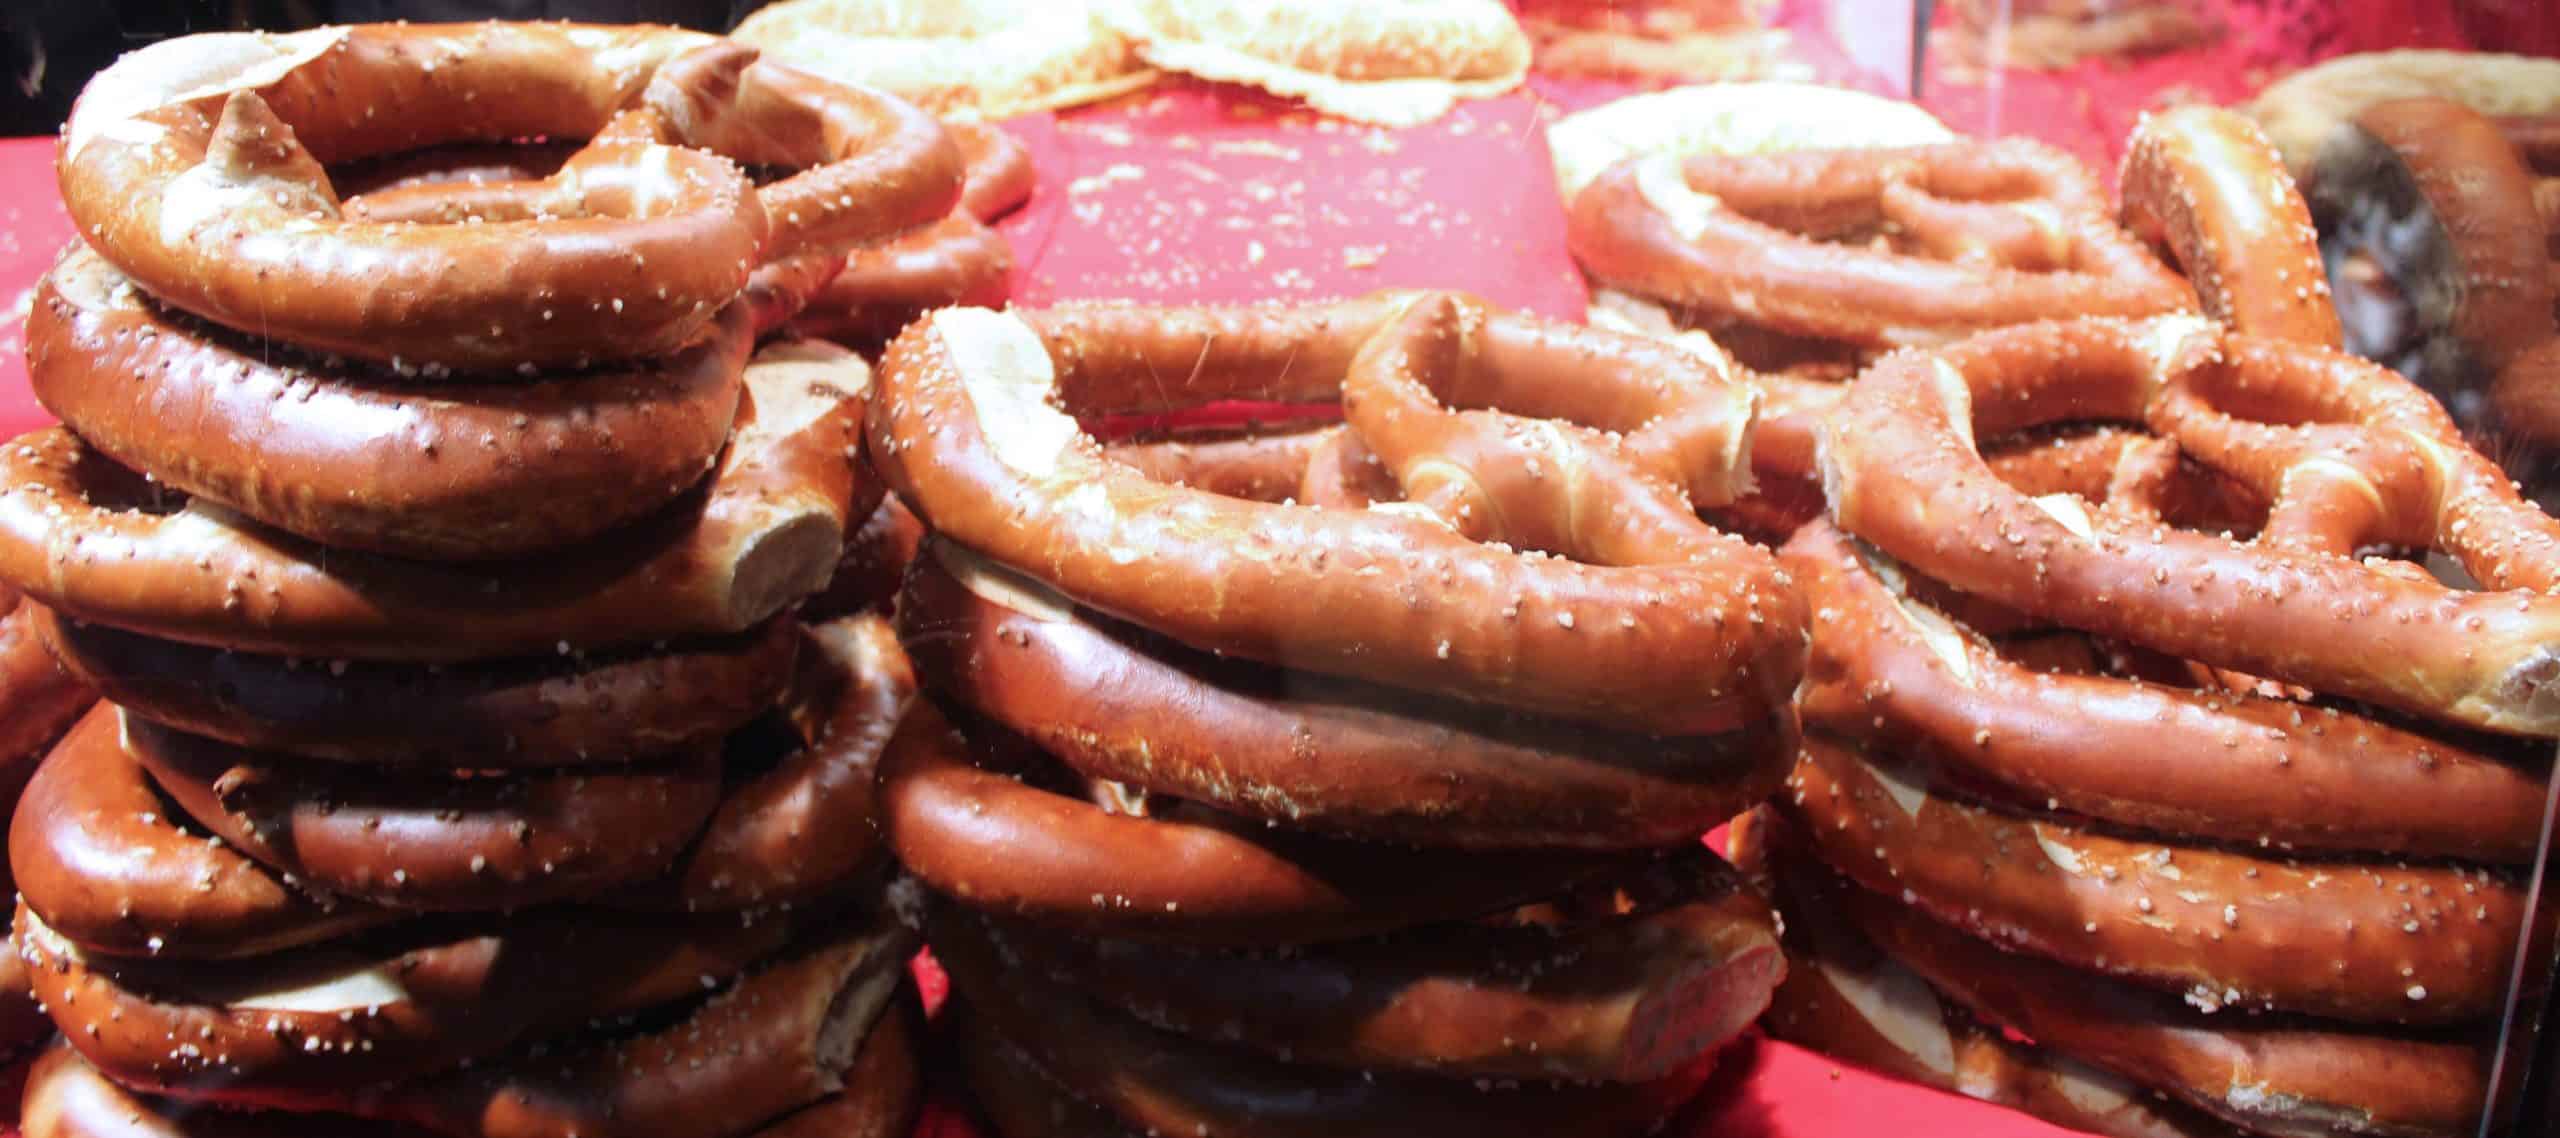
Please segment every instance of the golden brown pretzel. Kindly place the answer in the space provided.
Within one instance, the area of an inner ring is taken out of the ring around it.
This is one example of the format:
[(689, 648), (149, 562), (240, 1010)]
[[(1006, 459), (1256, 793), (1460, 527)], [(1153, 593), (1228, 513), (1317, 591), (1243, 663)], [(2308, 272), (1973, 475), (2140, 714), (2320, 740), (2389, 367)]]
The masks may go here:
[(692, 998), (706, 975), (726, 978), (780, 948), (790, 923), (644, 921), (557, 908), (510, 916), (500, 925), (415, 924), (362, 938), (237, 961), (143, 961), (90, 955), (59, 936), (26, 909), (18, 913), (18, 946), (39, 995), (83, 1057), (112, 1078), (140, 1091), (232, 1104), (311, 1109), (351, 1109), (364, 1087), (426, 1074), (499, 1051), (516, 1041)]
[(981, 919), (984, 936), (1022, 966), (1167, 1030), (1303, 1062), (1357, 1069), (1430, 1071), (1452, 1076), (1630, 1083), (1663, 1077), (1729, 1041), (1764, 1009), (1784, 967), (1766, 905), (1711, 853), (1696, 845), (1539, 907), (1562, 910), (1559, 919), (1434, 925), (1348, 944), (1310, 946), (1286, 953), (1204, 953), (1127, 941), (1090, 941), (1029, 926)]
[(376, 369), (280, 356), (276, 347), (168, 313), (94, 253), (75, 247), (42, 282), (28, 322), (29, 372), (35, 394), (92, 448), (159, 481), (323, 545), (434, 560), (486, 560), (521, 557), (574, 544), (668, 505), (712, 470), (737, 408), (751, 342), (746, 311), (727, 310), (695, 342), (662, 359), (579, 374), (471, 382), (408, 383)]
[(972, 1024), (1020, 1047), (1036, 1067), (1077, 1096), (1109, 1109), (1134, 1132), (1210, 1134), (1226, 1138), (1302, 1138), (1323, 1133), (1362, 1138), (1437, 1133), (1562, 1136), (1642, 1133), (1656, 1127), (1695, 1091), (1715, 1063), (1713, 1054), (1694, 1059), (1662, 1078), (1635, 1084), (1563, 1085), (1456, 1079), (1427, 1075), (1300, 1066), (1163, 1032), (1098, 1005), (1073, 988), (1025, 974), (972, 920), (945, 902), (931, 906), (927, 930), (957, 989), (970, 993)]
[[(52, 616), (40, 606), (0, 595), (0, 707), (7, 710), (0, 718), (0, 805), (12, 809), (47, 752), (96, 702), (100, 695), (87, 678), (64, 666), (49, 649), (41, 628)], [(0, 865), (0, 880), (6, 880), (6, 865)]]
[(808, 904), (822, 899), (872, 870), (880, 835), (876, 787), (880, 755), (915, 689), (914, 678), (886, 620), (866, 613), (807, 627), (792, 691), (786, 698), (793, 745), (767, 768), (733, 780), (717, 808), (661, 881), (640, 883), (613, 896), (613, 903), (645, 908), (693, 911), (743, 911)]
[(841, 83), (761, 57), (757, 49), (731, 40), (716, 40), (674, 57), (657, 69), (640, 100), (663, 124), (662, 141), (707, 149), (749, 167), (794, 171), (756, 190), (771, 229), (759, 257), (767, 264), (815, 250), (840, 251), (914, 229), (947, 214), (958, 201), (964, 172), (962, 153), (933, 117), (912, 104), (869, 87)]
[(1975, 1014), (2036, 1039), (2042, 1046), (2096, 1066), (2254, 1132), (2448, 1137), (2473, 1132), (2490, 1098), (2488, 1048), (2475, 1032), (2410, 1034), (2285, 1016), (2250, 1017), (2202, 1012), (2163, 996), (2125, 988), (2049, 962), (2006, 953), (1931, 920), (1913, 918), (1883, 897), (1835, 881), (1821, 882), (1814, 902), (1846, 918), (1855, 931), (1919, 974), (1934, 988)]
[(806, 620), (823, 621), (885, 606), (896, 592), (923, 539), (923, 526), (895, 495), (885, 496), (869, 517), (847, 537), (842, 555), (827, 586), (804, 602), (801, 611)]
[(156, 787), (197, 826), (292, 881), (341, 897), (408, 909), (443, 911), (507, 910), (576, 898), (657, 876), (668, 869), (721, 802), (720, 764), (708, 748), (656, 758), (648, 764), (488, 776), (437, 770), (388, 772), (253, 752), (128, 716), (122, 720), (126, 746), (144, 765)]
[(1776, 789), (1792, 746), (1792, 725), (1780, 711), (1729, 735), (1666, 739), (1425, 698), (1356, 682), (1211, 657), (1081, 610), (1040, 585), (940, 540), (930, 540), (909, 574), (897, 608), (903, 634), (933, 690), (1022, 735), (1082, 774), (1305, 830), (1442, 847), (1637, 849), (1683, 843)]
[(989, 225), (1018, 206), (1032, 193), (1034, 178), (1027, 147), (1003, 128), (981, 122), (952, 122), (944, 124), (963, 155), (966, 170), (959, 207), (938, 223), (907, 236), (854, 250), (839, 273), (814, 296), (809, 311), (793, 325), (801, 333), (865, 345), (882, 344), (927, 310), (950, 305), (998, 306), (1003, 300), (1013, 263), (1009, 243)]
[(797, 659), (801, 636), (794, 621), (779, 616), (737, 636), (684, 642), (644, 651), (457, 664), (425, 669), (414, 665), (256, 655), (181, 643), (68, 620), (31, 605), (34, 631), (67, 669), (132, 715), (245, 747), (375, 766), (463, 764), (478, 770), (605, 765), (711, 745), (778, 699)]
[[(1054, 395), (1070, 411), (1146, 413), (1222, 401), (1312, 402), (1337, 395), (1355, 350), (1413, 299), (1382, 294), (1362, 301), (1294, 309), (1171, 310), (1099, 305), (1026, 315), (947, 309), (902, 335), (884, 362), (870, 449), (892, 484), (930, 527), (966, 547), (1041, 578), (1067, 595), (1200, 648), (1459, 697), (1673, 733), (1722, 730), (1791, 680), (1801, 624), (1771, 563), (1736, 541), (1716, 542), (1717, 557), (1670, 564), (1588, 565), (1494, 549), (1412, 516), (1268, 505), (1170, 487), (1108, 462), (1075, 421), (1041, 401)], [(1620, 376), (1723, 397), (1730, 412), (1721, 467), (1677, 471), (1686, 485), (1739, 485), (1749, 398), (1716, 385), (1689, 356), (1664, 346), (1505, 316), (1481, 315), (1471, 374), (1535, 415), (1538, 380), (1552, 406), (1579, 380)], [(1437, 580), (1433, 603), (1416, 608), (1398, 593), (1419, 572)], [(1634, 400), (1587, 408), (1601, 417), (1660, 408)], [(1602, 424), (1634, 430), (1651, 418)]]
[[(2522, 501), (2498, 469), (2463, 444), (2440, 407), (2397, 375), (2338, 353), (2232, 335), (2190, 319), (2086, 321), (2005, 329), (1930, 353), (1898, 354), (1864, 373), (1831, 428), (1823, 460), (1828, 496), (1840, 527), (1944, 584), (2054, 622), (2164, 652), (2451, 722), (2526, 734), (2560, 730), (2559, 605), (2532, 594), (2560, 577), (2560, 526)], [(2091, 513), (2070, 498), (2028, 498), (1987, 470), (1973, 440), (2064, 420), (2145, 422), (2192, 457), (2273, 501), (2264, 532), (2251, 544)], [(2404, 573), (2380, 573), (2348, 556), (2372, 545), (2443, 549), (2489, 591), (2460, 593)]]
[(1798, 532), (1783, 556), (1816, 611), (1814, 648), (1797, 702), (1808, 731), (1894, 739), (1897, 750), (1951, 780), (2023, 807), (2045, 806), (2148, 830), (2294, 850), (2463, 858), (2513, 864), (2530, 861), (2539, 838), (2542, 772), (2521, 755), (2493, 756), (2354, 712), (2247, 694), (2192, 690), (2109, 677), (2039, 672), (2008, 659), (1990, 642), (1912, 593), (1900, 565), (1818, 523)]
[(1164, 817), (1118, 815), (1090, 802), (1036, 786), (972, 760), (999, 761), (984, 729), (962, 737), (928, 700), (913, 703), (881, 762), (886, 839), (906, 870), (936, 889), (993, 914), (1120, 938), (1245, 947), (1342, 939), (1426, 922), (1477, 917), (1546, 896), (1621, 862), (1573, 854), (1410, 850), (1309, 839), (1193, 810)]
[(248, 956), (315, 942), (389, 921), (393, 914), (373, 906), (321, 902), (281, 880), (273, 872), (229, 848), (180, 828), (119, 736), (117, 713), (101, 704), (66, 735), (29, 782), (9, 833), (11, 866), (23, 901), (65, 938), (91, 949), (128, 955), (209, 958)]
[(2504, 998), (2504, 976), (2521, 931), (2524, 891), (2508, 876), (2456, 866), (2304, 863), (2179, 842), (2111, 837), (2068, 822), (1968, 805), (1882, 754), (1810, 735), (1786, 800), (1811, 849), (1867, 889), (1901, 896), (1928, 914), (2008, 946), (2185, 996), (2202, 1007), (2276, 1008), (2367, 1022), (2434, 1024), (2466, 1022), (2494, 1013)]
[[(1741, 155), (1712, 153), (1646, 155), (1619, 161), (1579, 191), (1568, 207), (1569, 238), (1577, 261), (1597, 282), (1713, 316), (1735, 318), (1782, 332), (1879, 347), (1945, 342), (1977, 330), (2062, 314), (2142, 316), (2190, 307), (2183, 285), (2112, 223), (2096, 181), (2064, 154), (2020, 139), (1999, 142)], [(1874, 229), (1889, 220), (1976, 228), (1971, 212), (1913, 208), (1919, 198), (2001, 203), (2045, 217), (2070, 254), (2050, 271), (1959, 261), (1831, 243), (1824, 236)]]
[(883, 1022), (897, 1032), (907, 964), (917, 945), (913, 935), (877, 915), (746, 976), (672, 1024), (633, 1035), (611, 1036), (580, 1046), (522, 1051), (416, 1083), (393, 1086), (361, 1102), (362, 1113), (413, 1124), (452, 1138), (725, 1138), (742, 1135), (836, 1094), (863, 1091), (846, 1083), (849, 1073), (871, 1069), (881, 1060), (864, 1052)]
[(2553, 349), (2555, 285), (2535, 173), (2498, 122), (2448, 98), (2412, 98), (2377, 103), (2363, 109), (2305, 172), (2302, 186), (2337, 272), (2359, 253), (2391, 276), (2391, 291), (2413, 309), (2405, 336), (2394, 342), (2359, 342), (2358, 351), (2405, 368), (2441, 390), (2463, 420), (2492, 435), (2546, 445), (2560, 440), (2560, 352)]
[(86, 240), (167, 303), (237, 330), (329, 352), (426, 368), (496, 368), (659, 356), (688, 342), (743, 286), (767, 233), (754, 189), (734, 163), (707, 153), (631, 140), (589, 149), (547, 183), (544, 207), (555, 218), (470, 225), (385, 225), (344, 221), (322, 165), (450, 142), (590, 137), (633, 98), (662, 63), (713, 39), (668, 28), (471, 24), (329, 28), (279, 37), (237, 32), (179, 38), (130, 54), (89, 83), (62, 140), (59, 169), (65, 203)]
[(57, 427), (0, 446), (0, 575), (61, 614), (175, 640), (274, 653), (369, 659), (460, 660), (632, 645), (741, 632), (823, 585), (870, 479), (855, 459), (863, 390), (841, 385), (855, 373), (835, 364), (770, 354), (751, 364), (738, 427), (706, 488), (608, 539), (537, 564), (440, 565), (333, 552), (243, 523), (207, 503), (193, 502), (171, 514), (154, 511), (171, 502)]
[(1831, 908), (1805, 900), (1812, 891), (1791, 887), (1802, 872), (1792, 862), (1780, 873), (1767, 831), (1779, 823), (1763, 808), (1736, 820), (1729, 837), (1735, 866), (1771, 892), (1784, 917), (1787, 974), (1761, 1024), (1771, 1035), (1840, 1061), (2026, 1113), (2068, 1128), (2118, 1138), (2241, 1138), (2245, 1131), (2179, 1104), (2164, 1102), (2119, 1076), (2004, 1034), (1930, 988), (1924, 980), (1875, 948)]
[(2130, 137), (2119, 181), (2123, 224), (2133, 234), (2167, 248), (2195, 285), (2205, 313), (2251, 335), (2324, 347), (2340, 347), (2343, 337), (2309, 211), (2300, 196), (2285, 190), (2290, 180), (2279, 153), (2251, 121), (2235, 111), (2192, 104), (2144, 115)]

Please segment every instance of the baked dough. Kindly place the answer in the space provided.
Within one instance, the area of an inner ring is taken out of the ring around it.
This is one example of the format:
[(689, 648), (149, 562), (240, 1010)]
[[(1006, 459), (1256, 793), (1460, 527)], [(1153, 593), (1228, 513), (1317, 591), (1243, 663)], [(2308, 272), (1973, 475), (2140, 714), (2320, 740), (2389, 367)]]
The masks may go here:
[(944, 117), (993, 119), (1107, 99), (1151, 84), (1158, 75), (1138, 57), (1134, 44), (1105, 23), (1087, 0), (785, 0), (751, 14), (731, 34), (778, 60), (837, 80), (866, 84), (894, 93)]
[(1413, 125), (1439, 117), (1460, 99), (1496, 95), (1515, 87), (1527, 73), (1530, 55), (1527, 38), (1504, 4), (1491, 0), (1104, 0), (1105, 21), (1138, 43), (1139, 55), (1155, 66), (1213, 80), (1246, 84), (1295, 98), (1332, 115), (1386, 125)]
[(2538, 115), (2560, 110), (2560, 60), (2506, 54), (2414, 49), (2348, 55), (2299, 71), (2268, 86), (2243, 109), (2256, 120), (2281, 151), (2287, 166), (2299, 180), (2331, 134), (2369, 106), (2389, 100), (2427, 96), (2450, 99), (2488, 116)]

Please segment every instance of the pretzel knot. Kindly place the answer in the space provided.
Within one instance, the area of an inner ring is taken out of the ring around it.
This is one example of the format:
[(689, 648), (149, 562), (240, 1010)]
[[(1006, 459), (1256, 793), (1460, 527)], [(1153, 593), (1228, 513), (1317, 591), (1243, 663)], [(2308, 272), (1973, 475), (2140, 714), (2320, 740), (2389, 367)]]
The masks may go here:
[[(944, 215), (959, 195), (960, 155), (930, 116), (898, 100), (757, 60), (752, 48), (674, 29), (480, 25), (338, 27), (288, 36), (189, 36), (129, 55), (87, 87), (61, 143), (62, 195), (82, 233), (110, 261), (165, 303), (238, 331), (352, 358), (412, 365), (431, 375), (450, 369), (538, 368), (662, 355), (695, 339), (761, 263), (796, 261), (821, 281), (849, 245), (894, 235)], [(368, 209), (348, 209), (325, 166), (445, 144), (563, 138), (596, 140), (541, 181), (395, 190)], [(759, 190), (740, 164), (793, 171)]]
[[(1104, 306), (1010, 314), (964, 309), (939, 312), (891, 345), (870, 430), (875, 453), (901, 495), (944, 537), (1084, 604), (1203, 650), (1659, 735), (1729, 731), (1784, 703), (1801, 663), (1804, 617), (1773, 557), (1696, 521), (1693, 510), (1742, 486), (1752, 399), (1675, 348), (1493, 313), (1465, 298), (1384, 294), (1325, 308), (1186, 311)], [(1225, 401), (1308, 402), (1337, 398), (1418, 504), (1363, 512), (1251, 502), (1158, 483), (1107, 457), (1072, 415), (1164, 411)], [(1570, 409), (1587, 427), (1517, 417)]]
[(2185, 285), (2114, 224), (2096, 181), (2067, 156), (2029, 141), (1751, 154), (1660, 154), (1623, 159), (1578, 193), (1569, 207), (1569, 230), (1578, 261), (1600, 283), (1726, 320), (1740, 321), (1782, 333), (1877, 347), (1940, 343), (1983, 329), (2064, 313), (2130, 318), (2192, 307)]
[[(2255, 338), (2189, 317), (2132, 322), (2089, 320), (2000, 330), (1932, 353), (1897, 353), (1862, 376), (1825, 437), (1820, 466), (1840, 526), (1951, 587), (2058, 623), (2167, 653), (2440, 720), (2519, 734), (2560, 733), (2560, 602), (2548, 594), (2560, 575), (2560, 525), (2524, 502), (2492, 463), (2466, 447), (2446, 413), (2424, 393), (2386, 370), (2334, 351)], [(2139, 423), (2270, 503), (2258, 532), (2245, 540), (2181, 530), (2156, 519), (2095, 510), (2073, 496), (2028, 497), (1988, 468), (1975, 440), (2057, 422), (2093, 420)], [(2466, 592), (2358, 555), (2373, 550), (2443, 552), (2483, 587)]]

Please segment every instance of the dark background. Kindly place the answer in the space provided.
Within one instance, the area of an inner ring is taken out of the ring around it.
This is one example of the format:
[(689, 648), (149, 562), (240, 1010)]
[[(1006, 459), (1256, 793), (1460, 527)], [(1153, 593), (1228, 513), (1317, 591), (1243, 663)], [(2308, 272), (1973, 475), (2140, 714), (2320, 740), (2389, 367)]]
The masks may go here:
[(0, 135), (44, 134), (57, 129), (86, 78), (123, 52), (159, 39), (196, 32), (235, 29), (289, 30), (317, 25), (406, 19), (420, 22), (480, 19), (566, 19), (617, 22), (659, 22), (722, 32), (766, 0), (16, 0), (0, 4)]

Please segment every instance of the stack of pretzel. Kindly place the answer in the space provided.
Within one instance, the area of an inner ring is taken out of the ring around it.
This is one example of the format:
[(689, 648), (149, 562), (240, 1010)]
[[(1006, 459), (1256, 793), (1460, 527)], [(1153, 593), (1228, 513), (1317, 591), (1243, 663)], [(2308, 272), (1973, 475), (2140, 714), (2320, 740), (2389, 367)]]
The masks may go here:
[[(662, 29), (529, 25), (388, 26), (176, 39), (128, 56), (88, 88), (61, 143), (60, 182), (83, 238), (41, 285), (27, 331), (37, 393), (63, 421), (0, 450), (0, 573), (54, 656), (105, 696), (36, 769), (10, 840), (19, 893), (14, 952), (64, 1041), (36, 1064), (23, 1117), (30, 1138), (331, 1128), (478, 1138), (903, 1133), (917, 1094), (904, 972), (913, 937), (885, 916), (871, 819), (874, 761), (910, 685), (890, 628), (877, 616), (804, 625), (793, 606), (828, 582), (848, 530), (879, 494), (858, 453), (868, 373), (849, 351), (810, 341), (754, 351), (754, 337), (851, 249), (943, 218), (960, 195), (960, 154), (933, 120), (906, 104), (767, 64), (727, 41)], [(342, 200), (333, 168), (529, 138), (576, 148), (541, 180), (416, 182)]]
[[(1770, 914), (1697, 837), (1777, 786), (1796, 745), (1789, 699), (1800, 670), (1805, 615), (1772, 554), (1701, 524), (1695, 506), (1729, 500), (1745, 481), (1754, 397), (1677, 348), (1507, 313), (1458, 295), (1385, 294), (1320, 306), (1208, 309), (1099, 305), (1040, 311), (943, 310), (906, 330), (885, 355), (869, 427), (874, 461), (930, 532), (897, 602), (898, 627), (925, 689), (882, 758), (883, 818), (935, 953), (951, 973), (969, 1078), (1003, 1134), (1620, 1134), (1657, 1127), (1703, 1081), (1718, 1047), (1760, 1013), (1782, 971)], [(1172, 415), (1217, 417), (1242, 404), (1268, 421), (1335, 412), (1339, 425), (1100, 443), (1093, 431)]]
[(1829, 516), (1797, 532), (1782, 553), (1817, 615), (1800, 707), (1807, 744), (1785, 795), (1742, 828), (1737, 857), (1774, 873), (1796, 963), (1770, 1020), (1778, 1033), (1855, 1060), (2112, 1135), (2469, 1134), (2483, 1121), (2490, 1047), (2526, 908), (2518, 867), (2531, 860), (2560, 705), (2553, 696), (2560, 525), (2528, 504), (2423, 390), (2340, 349), (2308, 214), (2261, 135), (2229, 112), (2190, 108), (2146, 119), (2128, 148), (2125, 215), (2138, 232), (2156, 225), (2200, 294), (2205, 315), (2033, 322), (1887, 356), (1854, 380), (1822, 429), (1818, 463)]

